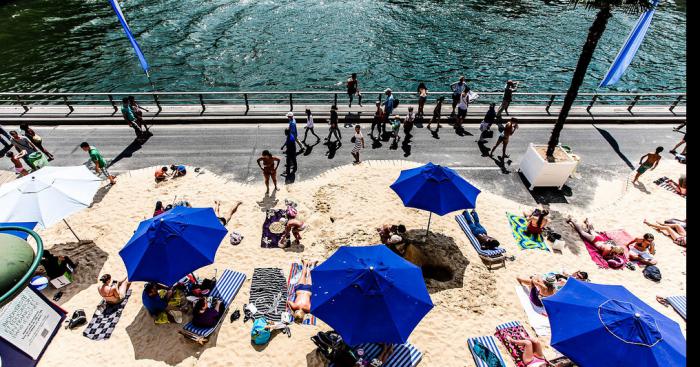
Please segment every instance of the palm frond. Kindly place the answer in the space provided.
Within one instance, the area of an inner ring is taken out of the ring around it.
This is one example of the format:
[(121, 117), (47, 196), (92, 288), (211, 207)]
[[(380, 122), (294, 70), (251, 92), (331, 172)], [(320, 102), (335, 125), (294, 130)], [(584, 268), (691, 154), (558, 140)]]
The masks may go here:
[(593, 8), (598, 9), (607, 7), (629, 13), (641, 13), (653, 7), (652, 0), (569, 0), (575, 5), (581, 4), (588, 9)]

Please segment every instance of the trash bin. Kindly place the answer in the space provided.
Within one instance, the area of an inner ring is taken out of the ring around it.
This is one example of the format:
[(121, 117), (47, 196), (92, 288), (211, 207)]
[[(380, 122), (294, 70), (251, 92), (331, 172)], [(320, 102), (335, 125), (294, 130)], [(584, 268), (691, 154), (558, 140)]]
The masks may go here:
[(30, 164), (34, 169), (39, 169), (43, 167), (48, 166), (48, 161), (45, 156), (45, 155), (40, 152), (36, 152), (32, 153), (27, 156)]

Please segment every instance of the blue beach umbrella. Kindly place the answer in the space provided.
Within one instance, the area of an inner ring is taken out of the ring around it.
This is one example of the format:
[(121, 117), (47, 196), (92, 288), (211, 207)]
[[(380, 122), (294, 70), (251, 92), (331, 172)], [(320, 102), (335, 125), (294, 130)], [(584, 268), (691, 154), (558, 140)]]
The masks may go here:
[(420, 321), (433, 307), (420, 269), (397, 255), (383, 245), (361, 247), (340, 247), (331, 257), (311, 271), (312, 281), (311, 313), (335, 329), (349, 345), (372, 342), (393, 343), (405, 343), (410, 334)]
[(390, 187), (402, 199), (404, 206), (430, 211), (430, 215), (428, 223), (429, 228), (432, 213), (443, 215), (458, 210), (474, 208), (480, 191), (451, 169), (430, 162), (423, 166), (412, 169), (403, 170), (398, 178)]
[(655, 366), (678, 367), (686, 365), (686, 341), (678, 324), (643, 302), (622, 286), (595, 284), (569, 279), (564, 287), (552, 296), (543, 299), (552, 330), (551, 345), (560, 352), (568, 357), (577, 365), (583, 367), (602, 367), (625, 366), (650, 367)]
[(153, 281), (168, 285), (172, 285), (184, 276), (202, 267), (214, 262), (216, 252), (227, 231), (215, 214), (213, 208), (192, 208), (177, 206), (172, 209), (155, 217), (142, 221), (133, 236), (119, 253), (123, 260), (128, 272), (129, 281)]

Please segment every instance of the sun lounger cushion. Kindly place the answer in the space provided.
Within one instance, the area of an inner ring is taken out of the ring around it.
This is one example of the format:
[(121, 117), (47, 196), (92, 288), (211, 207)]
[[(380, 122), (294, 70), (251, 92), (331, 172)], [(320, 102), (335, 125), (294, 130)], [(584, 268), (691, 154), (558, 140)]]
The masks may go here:
[(526, 367), (522, 359), (523, 352), (522, 347), (509, 343), (506, 339), (507, 336), (520, 338), (520, 335), (529, 335), (520, 322), (516, 321), (512, 321), (497, 326), (495, 335), (499, 339), (506, 349), (511, 355), (517, 367)]
[[(422, 359), (423, 354), (414, 345), (407, 343), (405, 344), (395, 344), (393, 352), (382, 366), (383, 367), (416, 367)], [(364, 343), (353, 347), (354, 351), (360, 348), (364, 349), (364, 354), (363, 359), (368, 360), (378, 357), (382, 349), (382, 345), (375, 343)], [(329, 367), (333, 367), (334, 365), (330, 363)]]
[(223, 314), (229, 307), (242, 285), (246, 278), (245, 274), (226, 269), (217, 281), (213, 290), (210, 296), (222, 299), (224, 306), (224, 312), (222, 312), (222, 316), (216, 326), (208, 328), (202, 328), (194, 326), (191, 322), (182, 327), (185, 331), (198, 336), (207, 337), (212, 334), (221, 323), (224, 318)]
[[(506, 364), (502, 355), (496, 345), (495, 339), (491, 336), (481, 336), (468, 339), (467, 342), (468, 347), (471, 352), (477, 367), (493, 367), (498, 366), (499, 361), (501, 366), (506, 367)], [(481, 358), (474, 350), (475, 345), (477, 342), (484, 346), (494, 354), (497, 358), (498, 362), (494, 361), (488, 363)]]
[(465, 218), (463, 214), (458, 214), (455, 218), (461, 228), (462, 229), (474, 248), (477, 252), (479, 254), (486, 257), (493, 258), (501, 257), (506, 251), (504, 248), (500, 247), (496, 249), (490, 250), (485, 250), (481, 249), (480, 243), (471, 231)]
[(666, 298), (667, 301), (674, 309), (683, 319), (686, 319), (686, 310), (687, 304), (686, 296), (671, 296)]

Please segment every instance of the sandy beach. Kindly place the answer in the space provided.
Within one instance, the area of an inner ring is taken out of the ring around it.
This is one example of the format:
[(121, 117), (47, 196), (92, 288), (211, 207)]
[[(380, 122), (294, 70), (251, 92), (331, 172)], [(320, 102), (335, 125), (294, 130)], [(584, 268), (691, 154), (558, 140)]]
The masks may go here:
[[(302, 259), (325, 260), (341, 245), (360, 246), (379, 243), (375, 228), (383, 223), (404, 223), (412, 236), (425, 232), (428, 212), (406, 208), (389, 186), (402, 170), (420, 165), (399, 161), (368, 161), (356, 166), (346, 165), (329, 171), (316, 178), (281, 187), (273, 197), (265, 196), (263, 184), (249, 185), (228, 181), (207, 171), (156, 184), (152, 181), (155, 166), (121, 174), (115, 186), (99, 190), (92, 207), (67, 218), (80, 237), (95, 242), (79, 245), (62, 222), (39, 232), (49, 249), (80, 261), (75, 283), (65, 288), (59, 304), (69, 312), (82, 307), (90, 318), (100, 299), (96, 286), (99, 275), (109, 272), (116, 280), (125, 277), (126, 271), (118, 252), (130, 238), (140, 221), (151, 217), (155, 202), (186, 199), (195, 207), (212, 207), (215, 200), (222, 200), (226, 211), (237, 201), (243, 202), (226, 228), (244, 234), (243, 242), (235, 247), (225, 238), (217, 253), (215, 263), (196, 272), (204, 278), (213, 275), (215, 270), (231, 269), (245, 273), (248, 278), (233, 302), (233, 309), (240, 309), (248, 300), (251, 276), (255, 267), (279, 267), (287, 274), (292, 263)], [(563, 251), (522, 250), (516, 245), (506, 216), (507, 212), (518, 214), (533, 209), (485, 191), (480, 194), (476, 205), (482, 223), (516, 260), (506, 262), (506, 267), (487, 270), (453, 218), (457, 213), (433, 217), (428, 244), (422, 247), (433, 268), (440, 269), (438, 279), (425, 279), (435, 306), (412, 333), (409, 341), (425, 354), (420, 366), (475, 366), (465, 342), (470, 336), (493, 335), (497, 324), (518, 319), (533, 334), (515, 291), (516, 277), (552, 271), (586, 271), (593, 282), (624, 285), (637, 296), (686, 328), (686, 322), (671, 309), (656, 302), (655, 295), (686, 294), (686, 255), (670, 239), (643, 224), (642, 220), (685, 219), (686, 199), (653, 184), (655, 179), (665, 175), (675, 180), (686, 167), (672, 160), (663, 160), (656, 170), (650, 171), (641, 177), (642, 189), (622, 180), (592, 182), (596, 187), (596, 197), (584, 208), (552, 203), (554, 227), (566, 229), (563, 219), (568, 214), (581, 221), (586, 216), (600, 230), (624, 229), (634, 237), (651, 231), (656, 236), (657, 256), (663, 279), (659, 284), (643, 278), (641, 269), (602, 270), (591, 260), (581, 240), (571, 232), (563, 234), (567, 244)], [(278, 333), (265, 348), (254, 348), (250, 343), (251, 322), (227, 320), (204, 347), (186, 341), (177, 331), (182, 326), (177, 324), (156, 325), (142, 306), (141, 295), (144, 282), (132, 284), (133, 294), (111, 339), (93, 342), (82, 335), (83, 327), (72, 330), (61, 329), (38, 364), (43, 367), (109, 366), (323, 366), (309, 338), (319, 331), (330, 329), (321, 321), (315, 326), (293, 325), (291, 338)], [(286, 249), (260, 248), (261, 227), (268, 207), (283, 207), (285, 198), (297, 202), (299, 213), (309, 226), (302, 234), (301, 245)], [(546, 348), (546, 356), (554, 356), (554, 349)], [(502, 349), (508, 365), (514, 365)], [(51, 297), (56, 290), (46, 290)], [(469, 181), (468, 171), (462, 175)]]

